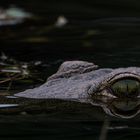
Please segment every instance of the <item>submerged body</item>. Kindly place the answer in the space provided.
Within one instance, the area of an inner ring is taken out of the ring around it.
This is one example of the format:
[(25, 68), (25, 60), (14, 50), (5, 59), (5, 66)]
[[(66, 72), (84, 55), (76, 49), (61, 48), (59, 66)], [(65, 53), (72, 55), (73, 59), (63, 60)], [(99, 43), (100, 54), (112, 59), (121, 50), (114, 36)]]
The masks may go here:
[(107, 113), (118, 117), (129, 118), (133, 117), (139, 113), (139, 107), (140, 101), (139, 103), (140, 91), (140, 67), (119, 68), (115, 69), (108, 68), (102, 69), (98, 69), (98, 66), (92, 63), (87, 62), (83, 61), (67, 61), (62, 64), (56, 73), (48, 78), (47, 82), (39, 87), (32, 89), (27, 90), (23, 92), (15, 94), (16, 97), (22, 97), (30, 99), (43, 99), (52, 100), (50, 99), (58, 100), (71, 101), (78, 102), (84, 104), (90, 104), (96, 106), (101, 106), (104, 110)]
[[(93, 96), (98, 95), (102, 95), (107, 96), (112, 98), (125, 97), (139, 97), (139, 93), (140, 84), (139, 86), (140, 76), (140, 68), (136, 67), (122, 68), (113, 69), (109, 68), (102, 69), (98, 69), (98, 66), (88, 62), (80, 61), (67, 61), (62, 64), (57, 72), (53, 75), (48, 78), (47, 82), (39, 87), (32, 89), (27, 90), (23, 92), (16, 94), (15, 95), (15, 96), (22, 97), (42, 99), (50, 99), (48, 98), (55, 99), (74, 100), (87, 102), (87, 99), (90, 99), (92, 95)], [(118, 92), (122, 92), (122, 94), (120, 93)]]
[(102, 107), (105, 112), (110, 115), (119, 117), (124, 118), (131, 118), (139, 114), (140, 110), (140, 99), (139, 101), (140, 93), (140, 67), (118, 68), (117, 69), (105, 68), (99, 69), (97, 65), (88, 62), (82, 61), (65, 61), (60, 67), (56, 73), (49, 77), (45, 83), (39, 87), (32, 89), (26, 90), (22, 92), (18, 93), (13, 96), (6, 96), (0, 98), (0, 113), (31, 112), (38, 112), (42, 111), (48, 112), (49, 111), (57, 112), (61, 110), (66, 111), (73, 111), (77, 108), (79, 111), (77, 111), (78, 115), (81, 111), (84, 111), (84, 114), (95, 114), (96, 110), (95, 108), (98, 107), (98, 108)]

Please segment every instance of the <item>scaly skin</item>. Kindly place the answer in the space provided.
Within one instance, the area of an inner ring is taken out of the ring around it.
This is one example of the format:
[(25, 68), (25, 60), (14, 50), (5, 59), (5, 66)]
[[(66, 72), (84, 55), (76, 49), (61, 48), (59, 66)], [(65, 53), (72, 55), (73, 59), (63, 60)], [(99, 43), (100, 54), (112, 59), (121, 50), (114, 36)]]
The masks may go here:
[[(124, 79), (133, 79), (137, 81), (140, 81), (140, 68), (136, 67), (123, 68), (111, 69), (105, 68), (107, 69), (97, 69), (97, 66), (92, 63), (90, 63), (82, 61), (67, 61), (69, 62), (64, 62), (60, 67), (56, 74), (55, 74), (48, 78), (47, 82), (39, 87), (32, 89), (27, 90), (23, 92), (15, 94), (15, 96), (22, 97), (30, 98), (45, 99), (56, 99), (69, 100), (81, 102), (86, 102), (86, 104), (91, 97), (91, 96), (98, 95), (102, 95), (108, 96), (114, 98), (118, 98), (112, 93), (108, 93), (105, 95), (106, 89), (110, 88), (112, 84), (119, 80)], [(140, 95), (135, 95), (138, 96)]]
[[(98, 66), (92, 63), (87, 62), (83, 61), (67, 61), (62, 64), (56, 73), (48, 78), (47, 82), (39, 87), (21, 92), (14, 95), (15, 97), (19, 97), (25, 100), (24, 102), (22, 101), (19, 103), (22, 107), (27, 105), (30, 106), (33, 104), (41, 104), (43, 100), (43, 102), (47, 102), (54, 100), (56, 101), (59, 100), (66, 102), (75, 102), (83, 104), (88, 104), (92, 105), (101, 106), (108, 114), (118, 116), (118, 117), (129, 118), (133, 117), (139, 113), (139, 107), (140, 87), (140, 68), (138, 67), (121, 68), (113, 69), (108, 68), (102, 69), (98, 69), (97, 70)], [(14, 101), (20, 100), (18, 98)], [(44, 105), (41, 106), (44, 107)]]

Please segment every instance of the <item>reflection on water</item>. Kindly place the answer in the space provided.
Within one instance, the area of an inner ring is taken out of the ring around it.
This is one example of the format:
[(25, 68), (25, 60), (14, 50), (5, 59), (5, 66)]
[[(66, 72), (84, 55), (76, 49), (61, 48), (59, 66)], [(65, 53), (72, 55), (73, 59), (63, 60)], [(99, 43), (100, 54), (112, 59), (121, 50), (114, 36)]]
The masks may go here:
[[(34, 100), (21, 98), (15, 99), (10, 97), (6, 98), (1, 97), (1, 104), (3, 98), (3, 104), (7, 102), (11, 103), (15, 103), (15, 102), (19, 104), (19, 106), (14, 106), (10, 108), (5, 106), (0, 108), (0, 128), (1, 132), (0, 137), (5, 140), (9, 139), (35, 139), (39, 140), (40, 138), (57, 139), (93, 139), (97, 140), (102, 137), (106, 137), (111, 140), (122, 139), (133, 139), (134, 136), (140, 136), (139, 129), (140, 131), (139, 124), (139, 115), (138, 114), (139, 110), (139, 99), (130, 100), (130, 99), (123, 100), (119, 99), (96, 98), (93, 101), (93, 105), (87, 104), (83, 104), (74, 102), (70, 102), (59, 100)], [(100, 107), (101, 106), (108, 115), (106, 115)], [(132, 119), (136, 114), (138, 115), (136, 119)], [(112, 117), (112, 115), (119, 117), (119, 119)], [(122, 120), (121, 118), (128, 118)]]
[(94, 105), (101, 106), (107, 114), (117, 117), (123, 118), (127, 118), (126, 119), (135, 117), (140, 111), (140, 103), (139, 99), (133, 99), (129, 98), (127, 99), (123, 98), (123, 99), (120, 98), (116, 99), (112, 99), (105, 97), (95, 97), (94, 99), (93, 97), (92, 104)]
[[(48, 113), (51, 112), (55, 112), (55, 111), (64, 114), (61, 112), (65, 112), (67, 110), (69, 113), (73, 111), (73, 114), (77, 109), (77, 113), (75, 115), (79, 113), (84, 113), (84, 115), (87, 111), (92, 117), (88, 119), (90, 119), (94, 116), (96, 119), (96, 115), (99, 116), (96, 114), (93, 113), (93, 112), (97, 106), (102, 107), (105, 112), (108, 115), (113, 116), (119, 118), (128, 119), (133, 118), (140, 113), (140, 101), (138, 97), (138, 99), (128, 98), (111, 98), (103, 96), (97, 96), (90, 99), (90, 103), (93, 105), (91, 106), (90, 104), (82, 103), (74, 102), (70, 101), (66, 101), (55, 99), (34, 99), (20, 98), (16, 98), (11, 96), (3, 97), (1, 95), (0, 108), (0, 114), (25, 114), (23, 115), (32, 114), (41, 114), (46, 113), (49, 115)], [(90, 109), (86, 108), (89, 107), (90, 107)]]

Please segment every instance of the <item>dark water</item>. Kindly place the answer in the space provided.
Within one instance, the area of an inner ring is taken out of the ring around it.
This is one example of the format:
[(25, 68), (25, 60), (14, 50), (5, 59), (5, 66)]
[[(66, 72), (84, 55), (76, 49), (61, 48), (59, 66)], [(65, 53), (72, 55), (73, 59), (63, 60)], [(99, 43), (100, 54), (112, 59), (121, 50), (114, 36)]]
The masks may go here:
[[(32, 13), (36, 16), (35, 18), (27, 21), (22, 24), (14, 26), (4, 26), (0, 27), (0, 51), (3, 52), (10, 57), (14, 58), (19, 61), (29, 62), (36, 61), (42, 61), (44, 65), (37, 71), (39, 76), (45, 80), (49, 75), (53, 74), (61, 63), (67, 60), (84, 60), (93, 62), (101, 67), (108, 67), (112, 68), (134, 66), (140, 66), (140, 12), (139, 8), (140, 4), (138, 1), (103, 1), (87, 2), (81, 1), (80, 3), (72, 1), (67, 2), (35, 1), (29, 1), (20, 2), (18, 1), (13, 1), (14, 4)], [(90, 112), (79, 114), (75, 112), (53, 112), (41, 115), (0, 115), (0, 139), (3, 140), (30, 139), (38, 140), (39, 139), (89, 139), (99, 140), (102, 134), (103, 124), (105, 123), (105, 128), (106, 132), (103, 136), (107, 135), (106, 139), (115, 140), (128, 140), (132, 139), (137, 140), (140, 138), (139, 116), (135, 119), (112, 119), (106, 122), (106, 117), (101, 108), (94, 108), (95, 114), (90, 115)], [(65, 17), (68, 21), (66, 25), (60, 28), (55, 27), (54, 24), (61, 15)], [(8, 7), (10, 1), (1, 2), (4, 7)], [(37, 85), (42, 83), (38, 82)]]

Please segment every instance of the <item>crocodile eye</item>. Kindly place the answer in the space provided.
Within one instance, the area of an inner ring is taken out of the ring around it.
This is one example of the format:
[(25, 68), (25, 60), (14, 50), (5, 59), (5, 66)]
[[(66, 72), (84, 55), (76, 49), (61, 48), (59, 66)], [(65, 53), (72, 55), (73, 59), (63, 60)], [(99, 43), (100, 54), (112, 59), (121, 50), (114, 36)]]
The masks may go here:
[(140, 82), (136, 79), (120, 79), (116, 81), (110, 86), (112, 87), (110, 87), (113, 94), (118, 97), (137, 97), (139, 95), (140, 91)]

